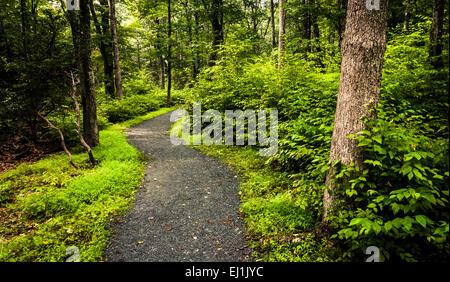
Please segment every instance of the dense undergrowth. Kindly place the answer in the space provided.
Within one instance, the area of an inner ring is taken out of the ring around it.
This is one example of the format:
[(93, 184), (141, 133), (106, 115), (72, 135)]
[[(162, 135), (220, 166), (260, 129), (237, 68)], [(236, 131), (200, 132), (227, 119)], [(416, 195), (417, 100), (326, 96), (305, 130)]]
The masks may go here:
[(279, 109), (279, 154), (270, 158), (258, 157), (255, 148), (239, 147), (199, 147), (210, 154), (220, 156), (243, 172), (243, 182), (241, 186), (242, 206), (256, 252), (256, 256), (266, 261), (364, 261), (366, 248), (373, 245), (379, 247), (382, 261), (438, 261), (448, 258), (448, 228), (449, 224), (448, 201), (449, 142), (448, 137), (448, 70), (447, 49), (443, 53), (444, 68), (435, 70), (428, 61), (426, 44), (428, 37), (426, 22), (413, 27), (408, 35), (395, 32), (391, 34), (385, 57), (381, 96), (377, 111), (378, 118), (368, 124), (368, 130), (348, 138), (358, 138), (359, 146), (363, 148), (366, 160), (364, 168), (354, 167), (342, 168), (338, 176), (348, 178), (340, 189), (340, 211), (332, 220), (331, 238), (319, 233), (322, 215), (322, 198), (326, 173), (331, 165), (328, 161), (339, 80), (335, 67), (317, 68), (314, 62), (297, 54), (288, 53), (282, 70), (278, 71), (275, 62), (269, 58), (250, 56), (245, 51), (252, 48), (243, 44), (237, 46), (229, 45), (224, 48), (222, 61), (202, 73), (196, 86), (188, 92), (188, 108), (195, 102), (201, 102), (204, 111), (211, 109), (222, 111), (240, 109)]
[(73, 154), (74, 161), (81, 169), (72, 168), (64, 154), (57, 154), (41, 160), (34, 164), (22, 164), (13, 170), (0, 175), (0, 261), (45, 262), (58, 262), (66, 260), (66, 249), (71, 246), (79, 248), (81, 261), (98, 261), (104, 259), (103, 252), (110, 233), (108, 227), (111, 220), (128, 209), (133, 199), (134, 192), (141, 182), (146, 162), (145, 157), (133, 147), (127, 143), (123, 130), (130, 126), (172, 110), (174, 108), (162, 108), (157, 111), (120, 123), (109, 126), (100, 132), (100, 145), (92, 151), (99, 163), (95, 168), (91, 166), (85, 153), (79, 152)]

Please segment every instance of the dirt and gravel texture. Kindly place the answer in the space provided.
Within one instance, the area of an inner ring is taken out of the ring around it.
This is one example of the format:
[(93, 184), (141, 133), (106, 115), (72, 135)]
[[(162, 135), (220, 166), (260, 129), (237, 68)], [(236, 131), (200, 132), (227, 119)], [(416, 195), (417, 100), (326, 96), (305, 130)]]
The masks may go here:
[(149, 158), (143, 182), (137, 193), (133, 208), (123, 217), (111, 227), (113, 235), (106, 249), (107, 261), (144, 262), (231, 262), (251, 260), (251, 250), (246, 244), (246, 233), (243, 221), (238, 212), (240, 204), (238, 192), (239, 182), (237, 177), (227, 166), (216, 159), (188, 146), (175, 146), (171, 144), (169, 131), (172, 124), (168, 113), (142, 123), (129, 129), (127, 133), (128, 142), (137, 148)]

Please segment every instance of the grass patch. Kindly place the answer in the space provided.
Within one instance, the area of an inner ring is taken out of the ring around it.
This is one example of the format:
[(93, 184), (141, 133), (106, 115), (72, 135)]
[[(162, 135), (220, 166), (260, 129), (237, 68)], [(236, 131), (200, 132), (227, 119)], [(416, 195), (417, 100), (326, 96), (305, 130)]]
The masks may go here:
[(91, 167), (85, 153), (73, 154), (74, 162), (80, 165), (80, 169), (75, 169), (68, 163), (66, 155), (60, 153), (41, 160), (32, 165), (22, 164), (15, 169), (0, 175), (0, 261), (43, 262), (61, 262), (66, 260), (65, 250), (71, 246), (79, 247), (81, 261), (102, 261), (105, 247), (110, 234), (107, 227), (113, 218), (124, 213), (130, 207), (136, 189), (140, 184), (144, 173), (146, 162), (145, 157), (136, 149), (127, 143), (123, 130), (131, 126), (173, 110), (175, 108), (163, 108), (158, 110), (122, 123), (113, 125), (100, 132), (100, 145), (93, 150), (94, 155), (99, 162), (99, 166)]

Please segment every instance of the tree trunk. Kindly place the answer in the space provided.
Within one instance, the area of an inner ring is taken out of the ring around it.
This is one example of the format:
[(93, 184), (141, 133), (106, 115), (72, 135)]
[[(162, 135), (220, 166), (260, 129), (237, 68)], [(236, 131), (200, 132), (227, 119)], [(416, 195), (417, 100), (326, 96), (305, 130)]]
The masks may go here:
[(195, 43), (196, 44), (195, 51), (195, 61), (194, 66), (195, 64), (194, 71), (194, 75), (193, 73), (194, 79), (195, 81), (200, 71), (201, 64), (200, 60), (199, 41), (199, 30), (200, 28), (199, 15), (198, 11), (194, 10), (193, 17), (194, 15), (195, 29), (194, 27)]
[(274, 0), (270, 0), (270, 18), (271, 24), (272, 46), (272, 50), (275, 50), (276, 46), (277, 48), (276, 39), (275, 20), (275, 9)]
[(21, 24), (22, 40), (23, 56), (26, 61), (28, 61), (28, 38), (27, 31), (28, 27), (27, 14), (26, 16), (27, 11), (26, 2), (25, 0), (21, 0), (20, 3)]
[(218, 54), (219, 46), (223, 44), (223, 0), (213, 0), (211, 10), (211, 21), (213, 33), (212, 51), (210, 55), (210, 66), (214, 65), (216, 60), (218, 59)]
[(80, 24), (79, 47), (78, 45), (79, 53), (80, 77), (82, 90), (83, 116), (84, 134), (86, 141), (92, 148), (99, 144), (99, 136), (97, 118), (96, 93), (95, 92), (94, 78), (91, 55), (91, 31), (90, 27), (91, 23), (89, 4), (89, 0), (80, 0)]
[(122, 83), (121, 72), (118, 43), (117, 30), (116, 15), (115, 0), (109, 0), (110, 8), (110, 22), (112, 38), (113, 49), (114, 59), (115, 81), (116, 91), (116, 95), (119, 99), (123, 97)]
[(409, 27), (409, 0), (405, 0), (404, 6), (404, 20), (403, 29), (405, 32), (408, 31)]
[[(102, 27), (99, 21), (98, 21), (94, 5), (93, 0), (90, 0), (90, 8), (97, 34), (100, 36), (99, 48), (103, 59), (104, 71), (104, 81), (105, 91), (106, 95), (112, 98), (115, 98), (114, 75), (113, 68), (113, 59), (111, 49), (107, 47), (107, 41), (109, 40), (104, 32), (105, 31)], [(109, 7), (107, 13), (109, 16)], [(102, 20), (102, 26), (104, 23)]]
[(168, 107), (170, 105), (171, 97), (172, 77), (171, 60), (171, 36), (172, 32), (171, 17), (171, 0), (168, 0), (168, 56), (167, 61), (168, 61), (167, 65), (168, 71), (168, 80), (167, 99), (167, 103)]
[(347, 8), (348, 0), (339, 0), (338, 3), (338, 7), (341, 13), (342, 13), (339, 17), (338, 25), (339, 45), (339, 47), (341, 47), (345, 30), (346, 18), (346, 12)]
[[(366, 125), (360, 118), (365, 117), (370, 120), (375, 118), (375, 109), (379, 99), (383, 62), (386, 45), (386, 17), (388, 0), (380, 0), (380, 10), (368, 10), (365, 6), (365, 1), (355, 0), (349, 0), (347, 13), (345, 33), (342, 48), (342, 59), (340, 83), (330, 155), (330, 162), (340, 160), (342, 164), (349, 166), (352, 163), (362, 168), (363, 162), (362, 152), (356, 139), (346, 138), (351, 134), (356, 134), (365, 129)], [(334, 167), (327, 172), (326, 185), (330, 191), (326, 189), (324, 195), (324, 222), (326, 223), (329, 215), (334, 212), (334, 204), (336, 184), (334, 180)]]
[[(303, 39), (309, 40), (311, 39), (312, 31), (312, 24), (311, 13), (309, 8), (310, 2), (310, 0), (303, 0), (302, 2), (305, 7), (308, 6), (306, 9), (307, 9), (307, 12), (303, 19)], [(307, 48), (309, 51), (310, 44), (308, 41), (308, 48)]]
[(72, 88), (70, 92), (70, 97), (71, 97), (74, 104), (76, 115), (76, 119), (77, 133), (79, 137), (80, 141), (82, 145), (86, 150), (88, 154), (91, 163), (94, 167), (97, 163), (97, 162), (94, 157), (93, 154), (91, 147), (87, 144), (83, 136), (81, 129), (81, 117), (80, 119), (81, 114), (79, 105), (77, 99), (76, 95), (77, 89), (77, 84), (74, 77), (73, 73), (71, 73), (71, 86)]
[(441, 56), (443, 47), (442, 44), (442, 35), (444, 12), (445, 0), (434, 0), (433, 11), (433, 23), (432, 28), (430, 34), (430, 42), (429, 55), (431, 63), (436, 69), (440, 68), (444, 65)]
[(286, 0), (279, 0), (279, 44), (278, 49), (279, 55), (278, 64), (278, 68), (281, 69), (283, 62), (284, 58), (285, 46), (285, 24), (286, 12), (284, 8), (284, 4), (288, 1)]

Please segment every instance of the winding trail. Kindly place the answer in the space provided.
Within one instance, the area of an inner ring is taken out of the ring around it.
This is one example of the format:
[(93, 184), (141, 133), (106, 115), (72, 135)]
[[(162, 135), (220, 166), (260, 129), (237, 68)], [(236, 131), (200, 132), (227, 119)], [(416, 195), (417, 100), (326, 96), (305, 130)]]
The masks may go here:
[(238, 213), (240, 202), (238, 191), (239, 183), (237, 177), (226, 165), (215, 159), (187, 146), (173, 146), (170, 141), (169, 131), (171, 126), (170, 113), (143, 122), (127, 131), (128, 142), (149, 157), (143, 182), (136, 195), (136, 200), (132, 209), (111, 227), (113, 235), (106, 249), (107, 261), (146, 262), (216, 262), (223, 261), (230, 262), (251, 260), (251, 251), (245, 241), (245, 231), (243, 222)]

